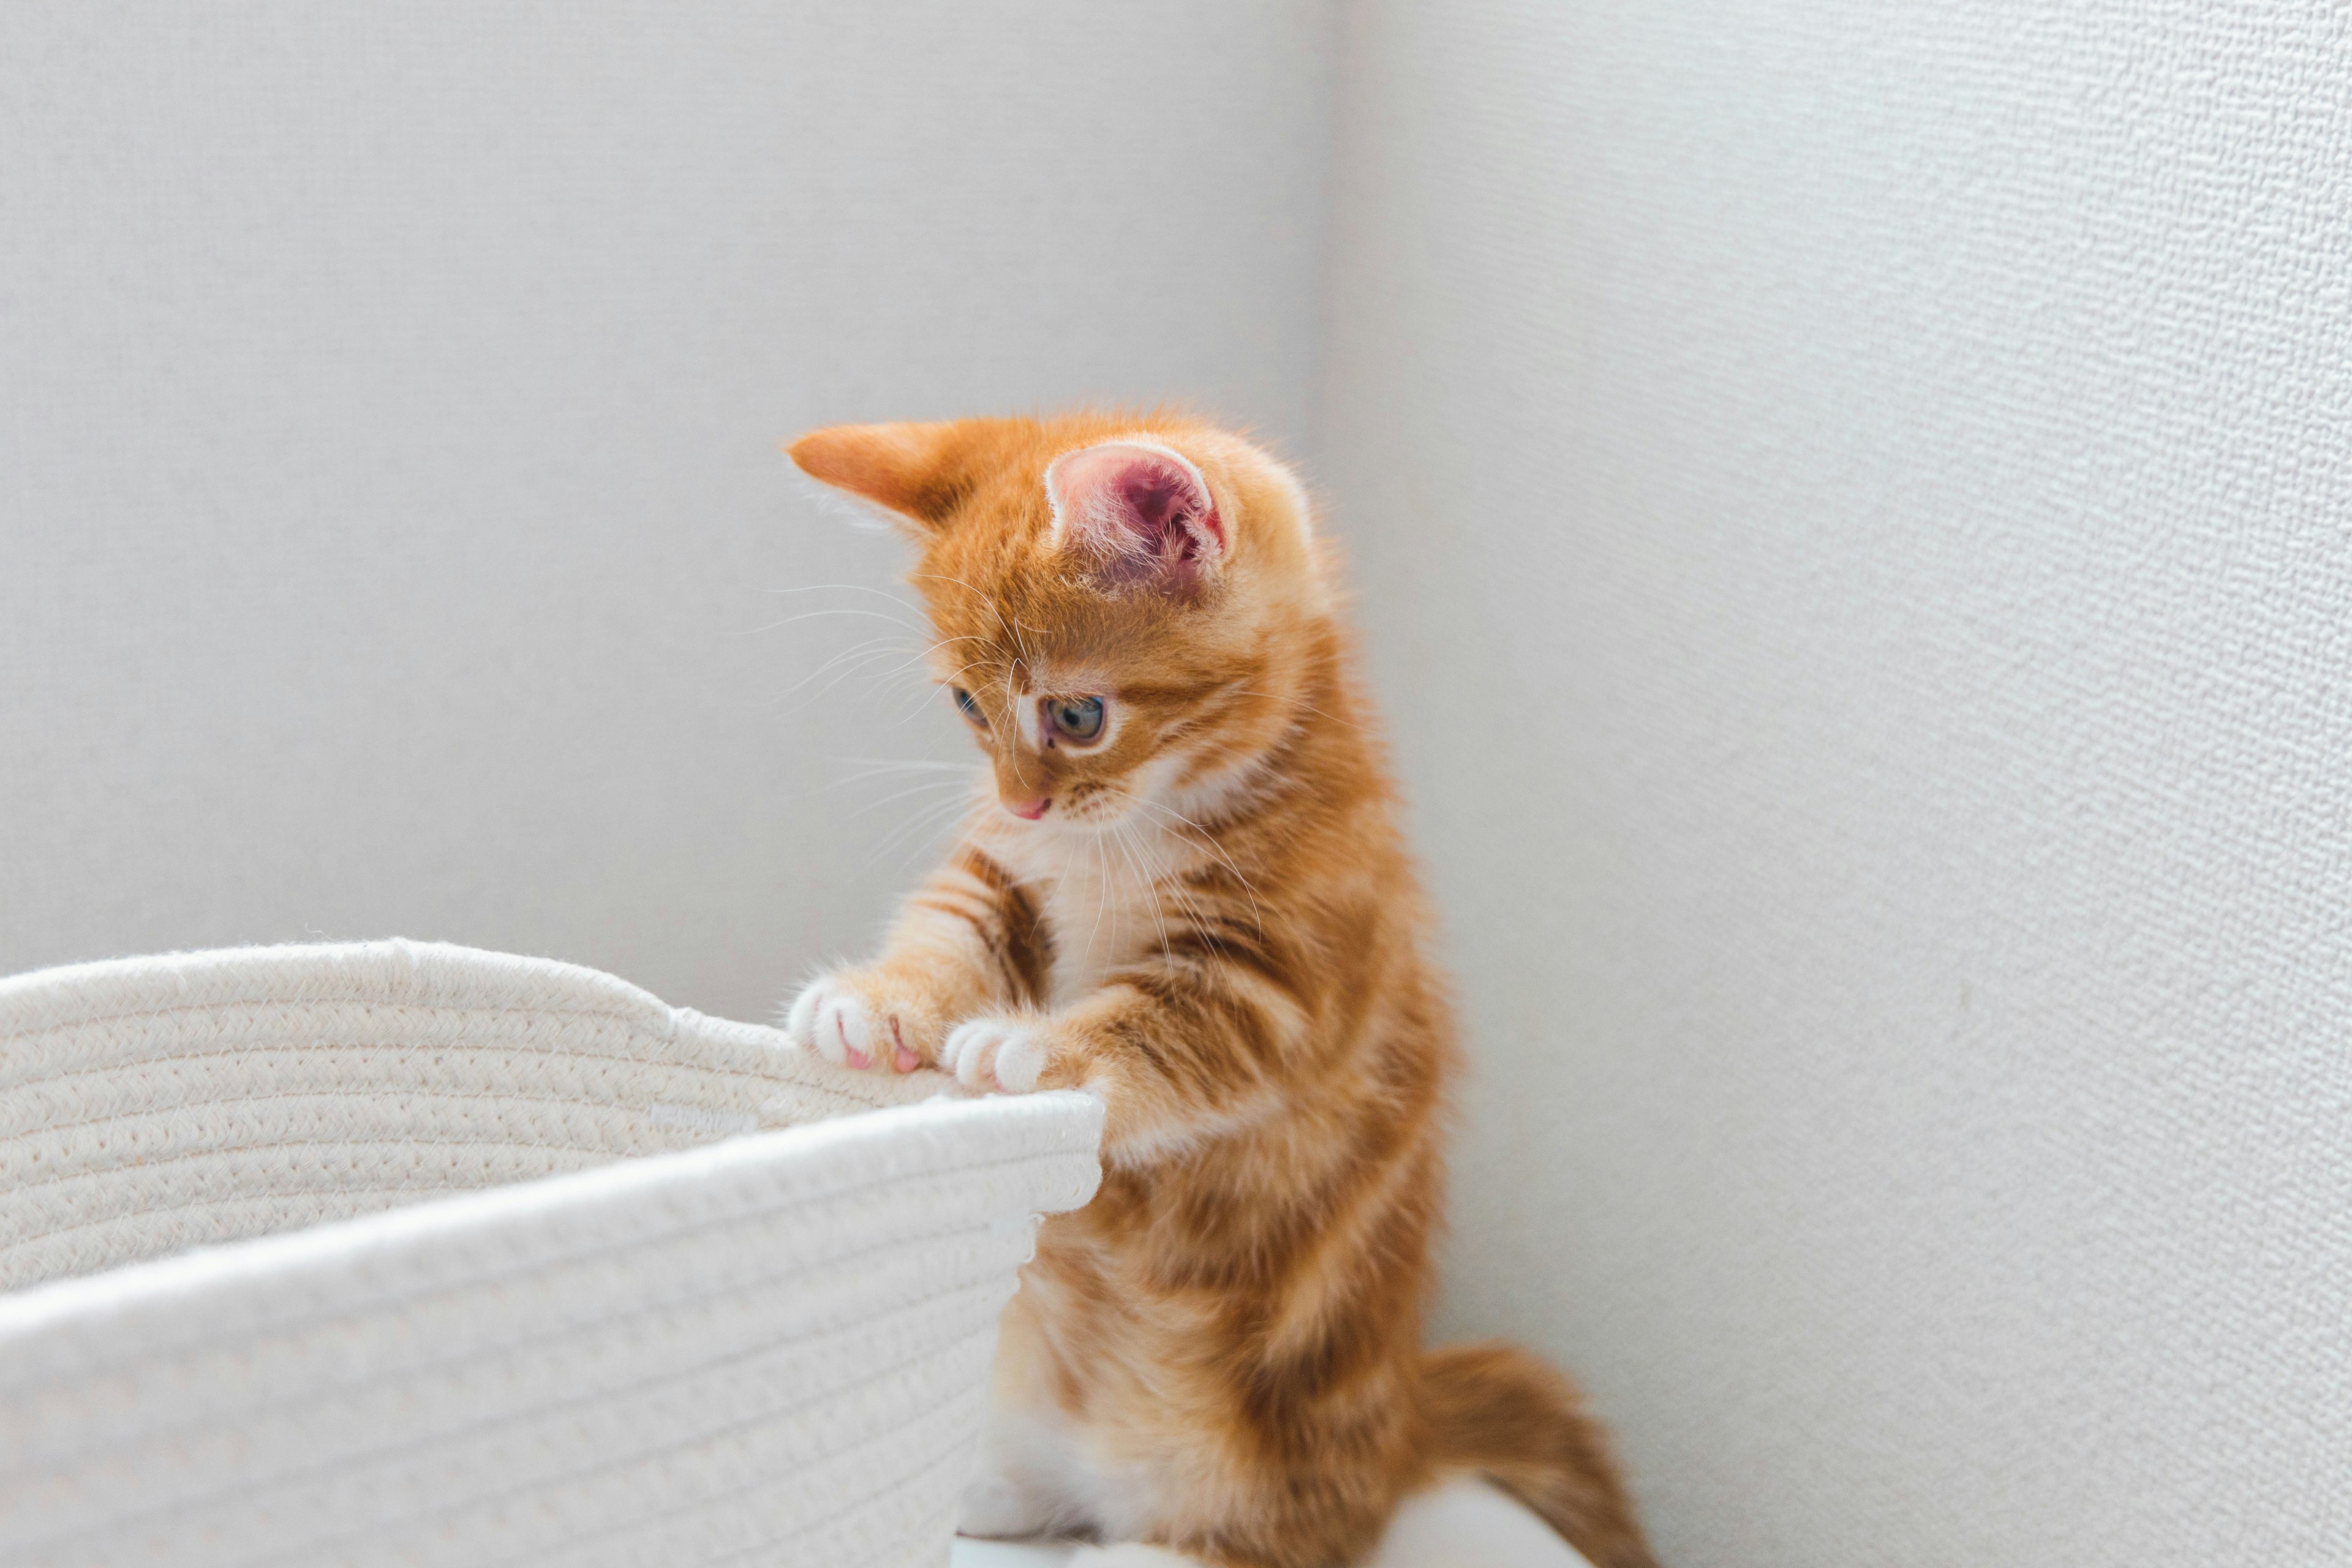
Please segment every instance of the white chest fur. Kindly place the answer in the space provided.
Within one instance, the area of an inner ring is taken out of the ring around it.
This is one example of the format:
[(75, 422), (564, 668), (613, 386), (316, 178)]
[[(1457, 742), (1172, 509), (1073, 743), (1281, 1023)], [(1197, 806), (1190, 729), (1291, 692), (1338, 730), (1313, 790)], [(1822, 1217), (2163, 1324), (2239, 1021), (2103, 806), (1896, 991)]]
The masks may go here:
[(1175, 837), (1129, 821), (1108, 832), (1072, 831), (1025, 833), (1004, 846), (1004, 858), (1017, 877), (1038, 896), (1054, 950), (1048, 1004), (1064, 1007), (1099, 987), (1109, 973), (1150, 952), (1178, 922), (1181, 894), (1171, 893), (1176, 879), (1190, 867), (1192, 847)]
[(1108, 972), (1146, 953), (1160, 939), (1165, 919), (1153, 865), (1145, 858), (1150, 848), (1106, 840), (1078, 849), (1064, 872), (1045, 885), (1045, 915), (1053, 941), (1052, 1005), (1064, 1006), (1098, 988)]

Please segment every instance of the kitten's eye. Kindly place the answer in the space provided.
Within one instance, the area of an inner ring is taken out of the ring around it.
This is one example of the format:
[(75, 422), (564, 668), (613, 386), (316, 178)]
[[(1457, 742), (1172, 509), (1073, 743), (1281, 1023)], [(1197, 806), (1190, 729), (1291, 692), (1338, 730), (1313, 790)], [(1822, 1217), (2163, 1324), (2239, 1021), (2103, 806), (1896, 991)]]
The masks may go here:
[(982, 729), (987, 729), (987, 721), (969, 689), (959, 687), (951, 688), (952, 695), (958, 708), (966, 719)]
[(1047, 698), (1044, 704), (1050, 725), (1058, 735), (1081, 742), (1091, 742), (1100, 735), (1104, 727), (1105, 703), (1100, 697)]

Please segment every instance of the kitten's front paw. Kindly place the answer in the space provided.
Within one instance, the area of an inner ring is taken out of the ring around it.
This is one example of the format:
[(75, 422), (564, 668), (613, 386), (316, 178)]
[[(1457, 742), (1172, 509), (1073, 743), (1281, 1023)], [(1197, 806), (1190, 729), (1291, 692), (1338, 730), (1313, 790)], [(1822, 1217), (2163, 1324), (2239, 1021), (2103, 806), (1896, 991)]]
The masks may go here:
[(940, 1066), (954, 1074), (965, 1089), (978, 1092), (1024, 1093), (1035, 1089), (1051, 1057), (1044, 1020), (983, 1016), (962, 1024), (950, 1032), (940, 1050)]
[(845, 972), (818, 978), (799, 994), (789, 1012), (784, 1028), (797, 1046), (834, 1064), (859, 1070), (908, 1073), (922, 1065), (924, 1048), (937, 1028), (929, 1025), (925, 1009), (906, 1001), (896, 1002), (879, 995), (855, 973)]

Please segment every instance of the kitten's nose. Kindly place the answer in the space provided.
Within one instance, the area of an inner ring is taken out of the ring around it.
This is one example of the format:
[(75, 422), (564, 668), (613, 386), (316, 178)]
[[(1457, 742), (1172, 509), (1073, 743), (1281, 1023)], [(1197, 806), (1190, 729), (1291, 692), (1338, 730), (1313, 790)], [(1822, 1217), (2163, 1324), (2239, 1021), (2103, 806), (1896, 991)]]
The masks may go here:
[(1042, 817), (1050, 806), (1051, 797), (1044, 794), (1031, 797), (1021, 797), (1010, 795), (1001, 795), (1001, 801), (1007, 810), (1022, 819), (1034, 821)]

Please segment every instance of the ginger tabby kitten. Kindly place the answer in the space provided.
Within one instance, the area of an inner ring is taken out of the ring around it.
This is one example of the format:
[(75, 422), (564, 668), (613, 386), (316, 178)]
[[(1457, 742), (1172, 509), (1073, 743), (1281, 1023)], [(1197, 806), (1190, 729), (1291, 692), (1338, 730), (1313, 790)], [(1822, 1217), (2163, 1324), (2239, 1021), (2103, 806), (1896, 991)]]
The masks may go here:
[[(788, 1027), (800, 1047), (856, 1069), (951, 1071), (969, 1090), (1081, 1089), (1102, 1097), (1108, 1112), (1100, 1194), (1081, 1212), (1047, 1220), (1005, 1320), (981, 1477), (971, 1486), (959, 1524), (969, 1534), (1082, 1533), (1102, 1542), (1142, 1543), (1219, 1568), (1340, 1568), (1374, 1544), (1401, 1497), (1448, 1472), (1477, 1471), (1526, 1501), (1600, 1568), (1643, 1568), (1652, 1562), (1597, 1428), (1563, 1380), (1521, 1352), (1481, 1346), (1424, 1352), (1421, 1316), (1441, 1204), (1444, 1082), (1455, 1049), (1444, 985), (1424, 953), (1428, 918), (1306, 495), (1291, 475), (1239, 437), (1180, 416), (1078, 416), (827, 428), (790, 449), (809, 474), (885, 510), (922, 551), (912, 579), (939, 637), (931, 653), (993, 772), (948, 864), (906, 901), (879, 958), (816, 980), (795, 1000)], [(1171, 1561), (1141, 1546), (1095, 1560)]]

